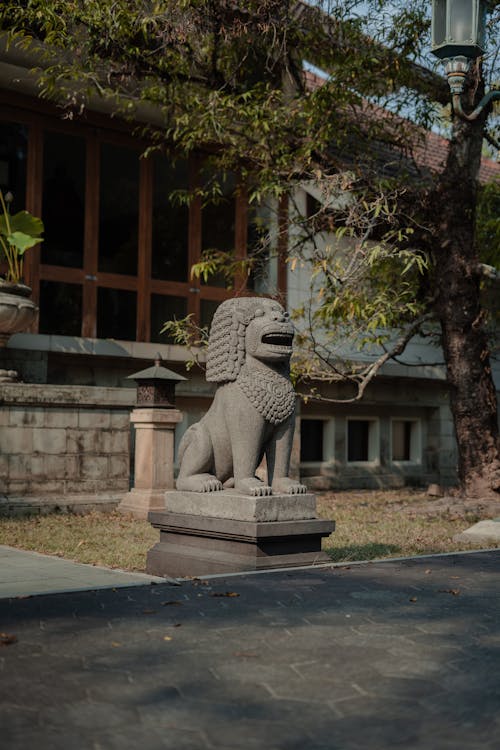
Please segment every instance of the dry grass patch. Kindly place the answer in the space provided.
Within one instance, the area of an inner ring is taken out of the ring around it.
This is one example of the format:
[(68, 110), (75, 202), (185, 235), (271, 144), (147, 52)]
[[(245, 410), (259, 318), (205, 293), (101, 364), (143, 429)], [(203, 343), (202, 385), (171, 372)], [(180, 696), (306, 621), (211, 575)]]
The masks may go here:
[(483, 517), (492, 517), (479, 510), (475, 512), (465, 512), (431, 499), (425, 493), (406, 489), (387, 491), (350, 491), (334, 493), (325, 493), (318, 497), (318, 509), (321, 516), (336, 521), (336, 531), (323, 542), (323, 547), (335, 562), (439, 553), (482, 548), (485, 544), (453, 541), (453, 537), (468, 528)]
[[(322, 545), (334, 561), (365, 560), (384, 557), (407, 556), (479, 548), (485, 545), (453, 542), (453, 536), (469, 527), (481, 517), (481, 512), (474, 514), (441, 507), (439, 501), (432, 502), (425, 493), (405, 489), (396, 491), (354, 491), (322, 494), (318, 496), (319, 515), (336, 521), (337, 529)], [(0, 518), (0, 544), (62, 557), (74, 561), (130, 570), (144, 571), (147, 551), (158, 541), (158, 533), (150, 524), (116, 512), (110, 513), (93, 512), (87, 515), (55, 514), (14, 518)]]
[(158, 540), (158, 532), (146, 521), (141, 521), (117, 512), (107, 513), (94, 512), (84, 515), (55, 513), (47, 515), (12, 518), (0, 518), (0, 544), (57, 556), (83, 563), (87, 563), (128, 570), (144, 571), (146, 553)]

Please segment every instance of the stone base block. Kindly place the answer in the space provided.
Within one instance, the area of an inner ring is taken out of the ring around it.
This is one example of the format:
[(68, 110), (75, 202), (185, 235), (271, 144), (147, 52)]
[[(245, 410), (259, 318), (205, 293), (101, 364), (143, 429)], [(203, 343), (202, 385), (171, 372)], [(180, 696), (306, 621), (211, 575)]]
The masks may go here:
[(149, 519), (153, 526), (160, 530), (160, 541), (148, 552), (146, 569), (148, 573), (161, 576), (184, 577), (311, 565), (328, 561), (329, 557), (321, 549), (321, 539), (334, 531), (334, 523), (316, 518), (288, 521), (273, 521), (255, 522), (162, 511), (149, 513)]
[(133, 488), (122, 499), (117, 508), (118, 512), (128, 513), (139, 519), (147, 519), (150, 511), (165, 510), (165, 493), (162, 489), (157, 491), (151, 490), (142, 490)]
[(252, 497), (238, 493), (233, 490), (225, 490), (218, 492), (199, 493), (188, 491), (174, 491), (165, 492), (165, 509), (172, 513), (193, 515), (197, 516), (245, 521), (262, 522), (300, 520), (316, 518), (316, 498), (314, 494), (283, 495), (273, 495), (265, 497)]
[(500, 518), (481, 521), (459, 534), (454, 536), (455, 541), (475, 542), (488, 544), (489, 543), (498, 543), (500, 540)]

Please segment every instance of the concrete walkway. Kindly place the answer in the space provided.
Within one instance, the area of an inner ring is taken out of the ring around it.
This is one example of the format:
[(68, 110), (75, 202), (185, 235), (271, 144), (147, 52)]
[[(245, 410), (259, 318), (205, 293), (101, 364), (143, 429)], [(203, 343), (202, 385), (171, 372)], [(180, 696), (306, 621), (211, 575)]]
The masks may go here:
[(90, 565), (76, 563), (59, 558), (0, 545), (0, 598), (77, 591), (125, 586), (143, 585), (152, 581), (164, 583), (164, 579), (138, 573), (133, 573)]
[(0, 733), (2, 750), (68, 750), (202, 750), (391, 750), (498, 750), (500, 733), (500, 550), (476, 553), (186, 581), (35, 597), (0, 600)]

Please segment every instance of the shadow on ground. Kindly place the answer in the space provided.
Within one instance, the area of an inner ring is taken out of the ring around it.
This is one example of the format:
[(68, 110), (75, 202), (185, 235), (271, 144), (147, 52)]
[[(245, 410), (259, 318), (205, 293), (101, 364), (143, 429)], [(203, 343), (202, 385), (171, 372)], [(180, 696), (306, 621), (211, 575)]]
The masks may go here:
[(1, 649), (0, 714), (3, 748), (15, 750), (36, 745), (38, 750), (157, 749), (330, 750), (494, 750), (498, 747), (500, 691), (498, 676), (500, 665), (498, 574), (500, 570), (500, 551), (351, 566), (288, 571), (152, 586), (0, 601), (1, 630), (16, 636), (18, 641)]

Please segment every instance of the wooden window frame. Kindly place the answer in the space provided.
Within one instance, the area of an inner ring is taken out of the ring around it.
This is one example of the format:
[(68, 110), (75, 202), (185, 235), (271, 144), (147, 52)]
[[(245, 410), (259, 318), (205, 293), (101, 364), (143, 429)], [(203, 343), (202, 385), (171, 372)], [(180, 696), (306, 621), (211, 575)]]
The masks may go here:
[[(136, 276), (98, 271), (100, 152), (101, 143), (106, 142), (137, 149), (138, 158), (146, 144), (131, 135), (129, 126), (123, 123), (110, 122), (105, 116), (88, 112), (86, 122), (63, 122), (53, 106), (45, 102), (36, 102), (28, 97), (0, 92), (0, 104), (5, 104), (2, 108), (2, 121), (23, 123), (29, 127), (26, 184), (26, 209), (35, 215), (42, 216), (43, 176), (43, 144), (44, 130), (83, 137), (86, 143), (84, 243), (82, 268), (74, 268), (42, 263), (40, 245), (32, 249), (26, 256), (25, 269), (25, 281), (32, 289), (33, 301), (40, 303), (40, 281), (78, 284), (82, 286), (82, 315), (81, 336), (85, 338), (97, 338), (97, 296), (99, 287), (133, 291), (137, 294), (136, 342), (147, 342), (151, 340), (151, 294), (186, 298), (188, 311), (199, 323), (201, 300), (208, 300), (220, 302), (246, 290), (246, 275), (237, 273), (232, 290), (200, 283), (200, 279), (188, 278), (184, 282), (153, 279), (151, 274), (152, 260), (152, 233), (154, 166), (153, 160), (141, 158), (139, 174), (138, 239), (138, 264)], [(200, 259), (202, 244), (202, 216), (201, 197), (195, 196), (189, 205), (188, 234), (188, 275), (192, 266)], [(235, 254), (237, 259), (245, 259), (247, 252), (247, 192), (239, 185), (235, 203)], [(191, 188), (195, 186), (201, 162), (201, 155), (190, 158), (189, 171)], [(38, 319), (31, 328), (31, 333), (38, 333)]]

